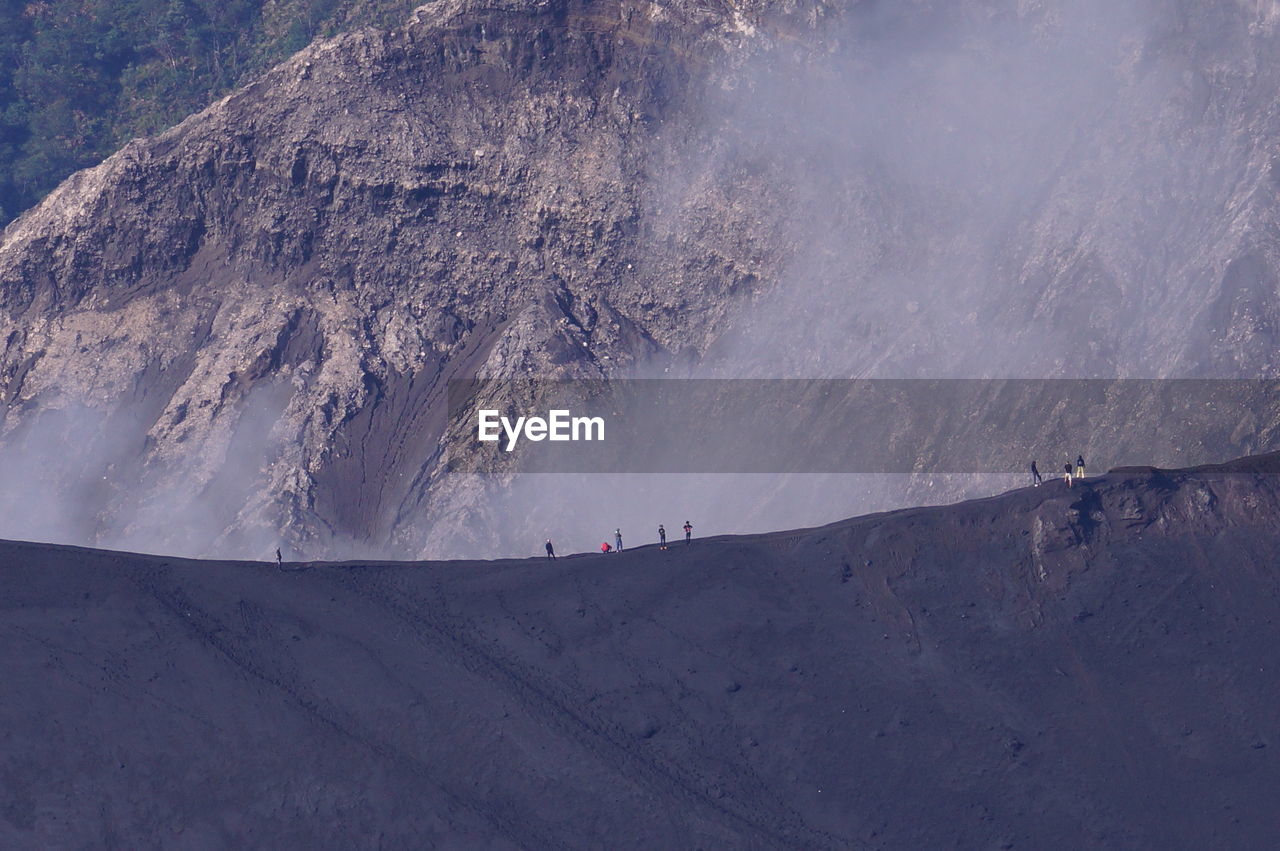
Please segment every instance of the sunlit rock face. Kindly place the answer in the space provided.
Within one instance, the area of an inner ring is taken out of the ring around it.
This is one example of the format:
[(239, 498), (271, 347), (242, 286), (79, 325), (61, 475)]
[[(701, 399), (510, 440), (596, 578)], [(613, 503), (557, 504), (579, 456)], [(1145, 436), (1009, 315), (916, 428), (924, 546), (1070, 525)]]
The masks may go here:
[[(502, 552), (540, 542), (519, 499), (502, 503), (508, 482), (447, 475), (440, 445), (462, 433), (446, 402), (449, 381), (481, 375), (509, 382), (513, 398), (534, 394), (533, 379), (640, 375), (1029, 377), (1267, 375), (1277, 370), (1276, 142), (1276, 18), (1270, 5), (1079, 1), (1062, 6), (1021, 2), (669, 5), (636, 2), (428, 4), (394, 32), (365, 31), (314, 44), (264, 77), (157, 138), (136, 141), (97, 168), (77, 174), (0, 237), (0, 390), (3, 394), (3, 534), (197, 554), (264, 555), (281, 542), (296, 554)], [(773, 528), (830, 518), (762, 492), (755, 501)], [(1263, 405), (1259, 421), (1213, 455), (1269, 448), (1275, 428)], [(719, 500), (691, 494), (684, 507), (723, 529), (744, 518), (717, 515)], [(1141, 460), (1141, 446), (1090, 447), (1087, 434), (1078, 448), (1116, 460)], [(576, 491), (583, 504), (613, 486), (599, 481)], [(924, 495), (943, 500), (964, 490), (953, 485)], [(825, 499), (837, 517), (859, 507)]]

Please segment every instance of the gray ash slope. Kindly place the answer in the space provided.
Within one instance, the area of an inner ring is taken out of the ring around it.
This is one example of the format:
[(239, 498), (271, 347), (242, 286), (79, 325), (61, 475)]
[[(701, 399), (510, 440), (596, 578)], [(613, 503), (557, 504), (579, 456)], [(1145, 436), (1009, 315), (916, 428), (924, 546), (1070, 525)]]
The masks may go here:
[[(506, 541), (471, 541), (472, 529), (509, 530), (484, 488), (440, 475), (439, 439), (452, 433), (443, 401), (448, 380), (481, 373), (518, 386), (532, 378), (617, 377), (640, 365), (703, 363), (724, 375), (1258, 377), (1280, 367), (1276, 170), (1277, 15), (1270, 4), (1085, 0), (1048, 5), (1010, 0), (714, 4), (595, 0), (485, 3), (451, 0), (425, 5), (404, 27), (320, 41), (249, 86), (156, 138), (137, 141), (99, 167), (78, 174), (0, 236), (0, 459), (9, 471), (0, 499), (5, 534), (185, 554), (268, 554), (282, 538), (300, 554), (504, 552), (537, 537), (519, 529)], [(1274, 450), (1277, 419), (1261, 399), (1258, 423), (1230, 446), (1206, 446), (1210, 458)], [(1070, 448), (1092, 458), (1152, 457), (1148, 446), (1092, 446), (1080, 435)]]
[(1061, 481), (972, 502), (862, 517), (814, 529), (537, 561), (285, 565), (201, 562), (21, 543), (0, 545), (3, 667), (3, 799), (0, 840), (5, 846), (254, 847), (1273, 847), (1280, 839), (1273, 812), (1280, 730), (1274, 650), (1280, 637), (1280, 456), (1190, 470), (1119, 469), (1069, 490)]

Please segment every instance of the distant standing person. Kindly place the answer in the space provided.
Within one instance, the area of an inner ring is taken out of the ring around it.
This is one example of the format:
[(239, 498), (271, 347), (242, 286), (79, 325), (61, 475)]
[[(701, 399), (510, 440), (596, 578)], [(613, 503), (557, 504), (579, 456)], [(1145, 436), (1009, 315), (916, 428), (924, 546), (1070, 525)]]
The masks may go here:
[(660, 549), (664, 550), (667, 548), (666, 543), (666, 534), (664, 526), (661, 523), (658, 528), (658, 533), (660, 541)]
[(277, 547), (275, 554), (277, 562), (277, 566), (280, 567), (282, 566), (282, 555), (281, 550)]
[(1085, 462), (1081, 453), (1076, 460), (1076, 464), (1075, 477), (1081, 481), (1085, 476)]
[(693, 528), (692, 524), (687, 520), (683, 527), (685, 535), (685, 541), (686, 545), (691, 544), (691, 535)]
[(1072, 487), (1072, 466), (1069, 461), (1064, 467), (1065, 475), (1065, 481), (1068, 487)]
[(1042, 483), (1043, 479), (1037, 467), (1037, 463), (1033, 460), (1030, 466), (1031, 473), (1033, 477), (1033, 485), (1038, 486)]
[(622, 537), (619, 529), (615, 529), (615, 549), (619, 552), (623, 551)]
[(553, 545), (551, 539), (547, 539), (545, 546), (546, 554), (548, 560), (555, 560), (556, 557), (554, 551)]

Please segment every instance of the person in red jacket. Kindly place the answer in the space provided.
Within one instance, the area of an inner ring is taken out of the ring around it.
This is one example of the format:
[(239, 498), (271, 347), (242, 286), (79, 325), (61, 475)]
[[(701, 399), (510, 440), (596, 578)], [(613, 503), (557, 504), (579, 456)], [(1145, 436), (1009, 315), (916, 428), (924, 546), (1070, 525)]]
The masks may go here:
[(600, 549), (602, 553), (606, 554), (612, 551), (612, 547), (606, 542), (601, 542)]

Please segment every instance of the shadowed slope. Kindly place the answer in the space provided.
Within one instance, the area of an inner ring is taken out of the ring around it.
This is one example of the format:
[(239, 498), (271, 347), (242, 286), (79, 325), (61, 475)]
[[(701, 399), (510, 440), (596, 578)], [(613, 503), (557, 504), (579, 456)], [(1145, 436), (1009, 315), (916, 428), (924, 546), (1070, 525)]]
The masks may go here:
[(0, 608), (4, 801), (0, 833), (5, 848), (88, 844), (310, 846), (904, 847), (1265, 846), (1280, 840), (1271, 799), (1277, 784), (1274, 649), (1280, 637), (1277, 457), (1187, 471), (1119, 470), (1069, 490), (1060, 482), (964, 504), (863, 517), (816, 529), (540, 561), (265, 566), (191, 561), (19, 543), (0, 545), (5, 594)]

